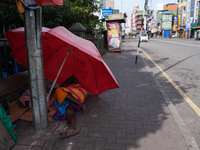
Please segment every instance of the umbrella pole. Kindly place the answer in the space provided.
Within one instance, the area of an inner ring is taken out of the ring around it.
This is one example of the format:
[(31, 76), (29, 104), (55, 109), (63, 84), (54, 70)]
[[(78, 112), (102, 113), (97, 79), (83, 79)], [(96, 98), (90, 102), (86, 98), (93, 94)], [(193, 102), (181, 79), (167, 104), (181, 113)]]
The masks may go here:
[[(68, 56), (69, 52), (68, 50), (66, 54), (66, 55), (60, 68), (54, 81), (49, 92), (46, 99), (47, 102), (49, 98), (53, 88), (54, 87), (57, 80), (63, 67), (66, 60)], [(71, 46), (70, 49), (71, 51)]]

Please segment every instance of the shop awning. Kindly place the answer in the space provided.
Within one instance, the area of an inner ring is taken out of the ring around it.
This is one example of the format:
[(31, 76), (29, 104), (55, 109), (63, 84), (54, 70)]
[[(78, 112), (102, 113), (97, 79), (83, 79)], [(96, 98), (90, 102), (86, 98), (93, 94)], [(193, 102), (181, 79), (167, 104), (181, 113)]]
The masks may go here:
[(197, 23), (193, 23), (192, 25), (191, 23), (191, 29), (195, 29), (197, 27)]
[(198, 26), (193, 29), (200, 29), (200, 26)]

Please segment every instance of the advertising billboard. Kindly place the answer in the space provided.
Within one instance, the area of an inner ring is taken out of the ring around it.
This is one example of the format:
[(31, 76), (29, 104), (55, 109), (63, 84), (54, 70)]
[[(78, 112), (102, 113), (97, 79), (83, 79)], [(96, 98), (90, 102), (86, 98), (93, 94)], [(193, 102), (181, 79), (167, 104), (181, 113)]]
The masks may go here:
[(163, 14), (162, 17), (162, 21), (165, 21), (163, 22), (167, 21), (168, 23), (168, 21), (172, 21), (172, 14)]
[[(172, 14), (168, 14), (170, 13), (166, 14), (163, 14), (162, 17), (162, 29), (167, 30), (171, 30), (172, 26)], [(176, 17), (177, 17), (177, 16), (176, 15)]]
[(119, 34), (119, 23), (117, 22), (107, 22), (107, 35), (108, 45), (109, 51), (121, 51), (120, 35)]
[(165, 29), (171, 29), (172, 27), (172, 23), (170, 22), (163, 22), (162, 24), (162, 28)]

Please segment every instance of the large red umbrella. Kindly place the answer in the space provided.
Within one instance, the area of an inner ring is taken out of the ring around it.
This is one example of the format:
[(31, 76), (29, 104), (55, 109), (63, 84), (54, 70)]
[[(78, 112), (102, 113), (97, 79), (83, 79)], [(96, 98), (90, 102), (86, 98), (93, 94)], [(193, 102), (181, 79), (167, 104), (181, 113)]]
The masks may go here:
[[(77, 78), (81, 85), (89, 92), (95, 94), (100, 94), (105, 91), (111, 89), (120, 87), (119, 86), (114, 76), (109, 68), (106, 64), (102, 59), (95, 45), (91, 42), (75, 35), (63, 27), (57, 27), (53, 29), (42, 28), (42, 41), (43, 57), (44, 69), (45, 77), (53, 81), (55, 80), (58, 84), (62, 84), (68, 78), (73, 75)], [(12, 54), (14, 59), (19, 62), (27, 66), (26, 47), (25, 43), (25, 39), (24, 28), (23, 27), (11, 30), (6, 33), (6, 37), (9, 43), (12, 50)]]

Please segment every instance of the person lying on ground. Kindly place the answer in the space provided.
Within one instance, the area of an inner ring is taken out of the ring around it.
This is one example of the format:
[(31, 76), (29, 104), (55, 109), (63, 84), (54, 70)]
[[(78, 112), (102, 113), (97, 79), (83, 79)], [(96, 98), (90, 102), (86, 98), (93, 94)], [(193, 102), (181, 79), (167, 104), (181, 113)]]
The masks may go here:
[(59, 137), (64, 138), (78, 134), (78, 130), (76, 130), (75, 123), (76, 123), (75, 114), (81, 110), (82, 110), (82, 114), (86, 114), (88, 112), (88, 108), (84, 103), (85, 100), (87, 96), (87, 91), (79, 84), (77, 79), (74, 77), (69, 79), (67, 85), (63, 84), (55, 90), (55, 96), (56, 100), (55, 101), (55, 105), (58, 109), (58, 111), (54, 114), (53, 118), (56, 120), (66, 120), (67, 118), (68, 128), (66, 128), (61, 132), (59, 133)]
[[(28, 89), (24, 91), (21, 95), (19, 99), (19, 103), (20, 101), (19, 106), (22, 107), (27, 107), (31, 108), (31, 96), (30, 89)], [(54, 102), (55, 98), (51, 95), (49, 99), (47, 101), (47, 108), (49, 108)], [(46, 96), (47, 96), (49, 92), (50, 88), (46, 88), (46, 94), (45, 92)], [(53, 92), (52, 93), (53, 95)]]

